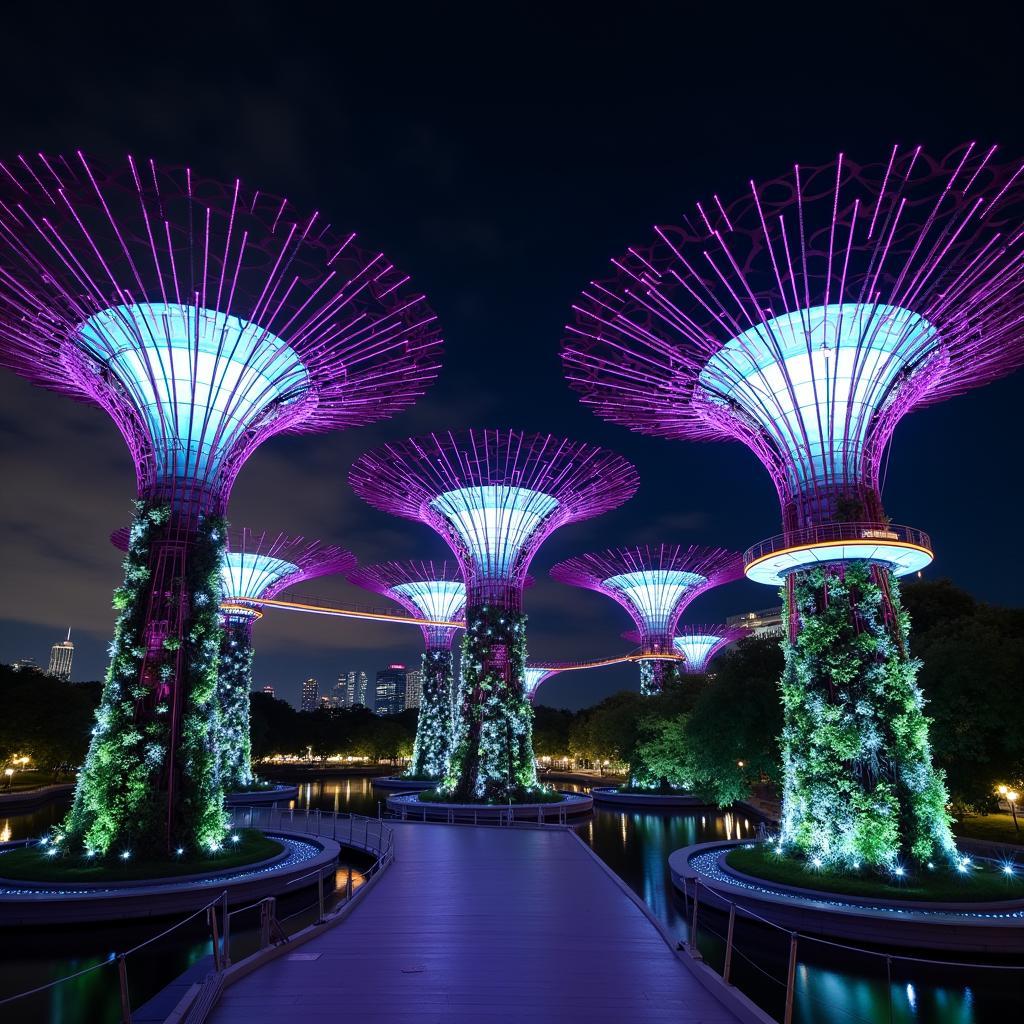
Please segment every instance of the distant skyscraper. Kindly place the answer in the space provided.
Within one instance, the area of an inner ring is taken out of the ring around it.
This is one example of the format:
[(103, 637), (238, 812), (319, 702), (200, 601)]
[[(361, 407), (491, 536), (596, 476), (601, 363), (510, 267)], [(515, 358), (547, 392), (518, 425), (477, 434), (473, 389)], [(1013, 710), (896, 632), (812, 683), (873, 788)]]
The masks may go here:
[(307, 712), (317, 711), (319, 704), (319, 688), (318, 681), (314, 678), (309, 678), (303, 682), (302, 687), (300, 705), (300, 711)]
[(421, 669), (413, 669), (406, 672), (405, 708), (419, 708), (421, 703), (423, 673)]
[(41, 668), (37, 663), (34, 658), (27, 657), (16, 660), (11, 666), (14, 671), (41, 672)]
[(339, 707), (352, 707), (358, 705), (367, 706), (367, 698), (368, 678), (366, 672), (352, 670), (340, 674), (335, 688), (339, 699)]
[(273, 685), (267, 684), (262, 687), (262, 693), (266, 694), (273, 698), (275, 697), (275, 689)]
[(51, 649), (48, 671), (49, 675), (65, 681), (70, 681), (74, 648), (74, 644), (71, 640), (71, 631), (69, 627), (67, 638), (54, 644)]
[(380, 715), (389, 714), (397, 714), (405, 709), (406, 689), (406, 667), (401, 664), (393, 664), (377, 672), (375, 690), (375, 712)]
[(322, 710), (327, 710), (337, 705), (333, 704), (334, 699), (332, 695), (324, 694), (319, 697), (319, 708)]

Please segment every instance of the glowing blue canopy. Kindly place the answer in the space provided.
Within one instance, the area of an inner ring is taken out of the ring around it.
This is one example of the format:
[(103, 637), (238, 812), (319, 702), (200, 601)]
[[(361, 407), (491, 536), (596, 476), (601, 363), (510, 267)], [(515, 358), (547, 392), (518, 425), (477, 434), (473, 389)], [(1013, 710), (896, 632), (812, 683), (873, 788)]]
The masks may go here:
[(223, 594), (228, 597), (256, 599), (264, 595), (268, 588), (290, 575), (300, 572), (298, 567), (290, 562), (260, 554), (241, 552), (228, 552), (222, 562), (221, 575)]
[(685, 657), (684, 669), (689, 672), (704, 672), (714, 647), (723, 641), (721, 636), (695, 634), (675, 637), (674, 642), (675, 649)]
[(789, 456), (790, 485), (796, 493), (826, 483), (860, 480), (861, 459), (873, 416), (886, 403), (896, 383), (938, 347), (937, 329), (917, 314), (896, 306), (847, 303), (803, 309), (759, 323), (726, 343), (705, 365), (698, 381), (712, 402), (737, 405), (757, 422), (779, 452)]
[(558, 506), (558, 501), (549, 495), (526, 488), (502, 485), (484, 485), (445, 492), (431, 502), (431, 506), (446, 517), (459, 534), (470, 553), (481, 576), (488, 579), (502, 579), (508, 577), (518, 556), (537, 528)]
[(79, 344), (119, 380), (148, 428), (157, 460), (156, 475), (159, 480), (187, 477), (210, 481), (216, 477), (226, 456), (248, 430), (256, 426), (271, 406), (296, 400), (309, 389), (308, 375), (297, 355), (285, 342), (251, 322), (201, 307), (161, 303), (145, 303), (109, 308), (87, 319), (79, 330)]
[(654, 634), (667, 632), (673, 623), (677, 607), (687, 591), (706, 582), (706, 577), (699, 574), (678, 570), (663, 570), (649, 569), (614, 576), (603, 580), (604, 586), (617, 592), (624, 597), (635, 611), (645, 632)]
[(557, 673), (555, 669), (528, 666), (524, 668), (525, 686), (525, 690), (528, 697), (532, 698), (541, 684), (548, 678)]
[(452, 621), (458, 618), (465, 604), (465, 586), (461, 581), (443, 580), (433, 580), (399, 584), (390, 588), (393, 592), (410, 600), (419, 610), (424, 618), (439, 621)]

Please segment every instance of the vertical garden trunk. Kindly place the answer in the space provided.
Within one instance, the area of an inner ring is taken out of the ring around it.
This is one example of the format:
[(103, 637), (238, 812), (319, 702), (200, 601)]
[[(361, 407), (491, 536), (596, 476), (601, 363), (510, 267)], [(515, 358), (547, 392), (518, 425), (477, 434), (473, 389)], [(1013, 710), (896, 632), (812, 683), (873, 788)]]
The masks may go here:
[(524, 800), (539, 790), (532, 741), (533, 712), (525, 689), (526, 642), (525, 631), (526, 615), (491, 606), (467, 608), (467, 630), (462, 642), (462, 675), (450, 763), (442, 791), (455, 800), (483, 801)]
[(888, 570), (861, 562), (800, 572), (785, 590), (786, 613), (799, 627), (783, 644), (786, 661), (781, 687), (784, 707), (782, 840), (830, 865), (890, 867), (903, 859), (924, 862), (938, 854), (954, 852), (943, 774), (933, 767), (928, 736), (930, 722), (923, 712), (924, 698), (915, 681), (919, 665), (908, 653), (909, 618), (899, 605), (898, 586)]
[(447, 774), (451, 742), (453, 689), (452, 685), (453, 659), (450, 645), (442, 648), (429, 648), (422, 656), (422, 691), (416, 737), (409, 771), (410, 775), (442, 779)]
[(253, 655), (252, 642), (253, 619), (249, 616), (230, 614), (224, 618), (217, 691), (220, 720), (220, 781), (224, 792), (229, 793), (252, 785), (254, 778), (251, 763), (250, 706)]
[(159, 856), (181, 847), (192, 849), (221, 841), (226, 826), (217, 752), (219, 721), (216, 693), (221, 631), (219, 624), (220, 567), (225, 544), (224, 522), (204, 516), (194, 525), (182, 522), (165, 506), (140, 503), (131, 531), (123, 585), (115, 592), (114, 605), (118, 612), (109, 665), (90, 746), (76, 786), (72, 808), (57, 834), (68, 851)]

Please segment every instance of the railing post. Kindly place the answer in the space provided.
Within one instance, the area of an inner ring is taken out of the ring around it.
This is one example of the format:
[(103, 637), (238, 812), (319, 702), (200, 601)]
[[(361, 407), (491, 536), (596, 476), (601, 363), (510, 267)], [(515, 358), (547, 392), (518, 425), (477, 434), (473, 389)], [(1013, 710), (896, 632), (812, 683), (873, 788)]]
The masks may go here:
[(318, 901), (319, 914), (317, 924), (323, 923), (325, 917), (324, 894), (324, 868), (317, 873)]
[(121, 1014), (122, 1024), (132, 1024), (132, 1017), (126, 967), (126, 958), (124, 954), (119, 954), (117, 958), (118, 962), (118, 968), (121, 1008)]
[(889, 1024), (893, 1024), (893, 1007), (892, 984), (892, 956), (886, 956), (888, 1009), (889, 1013)]
[(271, 919), (273, 915), (274, 897), (268, 897), (261, 901), (260, 908), (260, 949), (266, 948), (270, 944), (271, 928)]
[(693, 900), (693, 909), (689, 943), (690, 953), (695, 959), (701, 959), (697, 944), (698, 901), (699, 903), (698, 893), (699, 879), (694, 877)]
[(220, 973), (222, 969), (222, 965), (216, 914), (216, 908), (212, 905), (207, 911), (211, 929), (214, 964), (216, 972)]
[(787, 976), (785, 1006), (783, 1024), (792, 1024), (797, 960), (797, 932), (791, 932)]
[(349, 818), (350, 829), (349, 832), (349, 845), (351, 845), (353, 836), (353, 817), (350, 813)]
[(224, 891), (222, 898), (223, 929), (222, 944), (222, 963), (225, 968), (230, 965), (230, 916), (228, 908), (228, 902), (227, 891)]
[(726, 984), (730, 984), (731, 965), (733, 950), (735, 918), (735, 904), (730, 903), (725, 956), (723, 970), (723, 980)]
[(346, 894), (346, 901), (351, 900), (353, 889), (352, 869), (349, 865), (347, 873)]

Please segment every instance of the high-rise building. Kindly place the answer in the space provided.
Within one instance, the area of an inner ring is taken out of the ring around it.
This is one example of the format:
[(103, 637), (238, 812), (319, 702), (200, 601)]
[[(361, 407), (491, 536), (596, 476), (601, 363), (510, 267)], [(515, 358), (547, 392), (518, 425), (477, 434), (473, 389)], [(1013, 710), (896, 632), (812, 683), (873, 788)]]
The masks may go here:
[(300, 705), (300, 711), (305, 712), (309, 712), (316, 711), (319, 706), (319, 685), (316, 679), (311, 677), (305, 680), (302, 685)]
[(335, 706), (333, 696), (328, 694), (324, 694), (319, 697), (319, 709), (324, 710), (328, 710)]
[(23, 671), (40, 673), (41, 669), (33, 657), (27, 657), (16, 660), (11, 666), (14, 671)]
[(376, 675), (375, 694), (375, 712), (380, 715), (389, 714), (397, 714), (405, 709), (406, 691), (406, 667), (401, 664), (392, 664), (383, 669), (378, 671)]
[(335, 689), (338, 696), (338, 707), (352, 707), (358, 705), (367, 706), (367, 697), (368, 681), (367, 672), (351, 670), (340, 674)]
[(728, 617), (725, 625), (732, 627), (741, 626), (750, 629), (753, 636), (781, 636), (783, 629), (783, 609), (781, 605), (773, 608), (748, 612)]
[(275, 689), (273, 685), (267, 684), (262, 687), (262, 693), (270, 696), (271, 698), (275, 698)]
[(71, 640), (71, 631), (69, 627), (66, 640), (55, 643), (51, 648), (50, 659), (47, 674), (64, 681), (70, 681), (74, 648), (74, 644)]
[(405, 708), (419, 708), (422, 700), (422, 691), (423, 671), (420, 669), (409, 670), (406, 674)]

